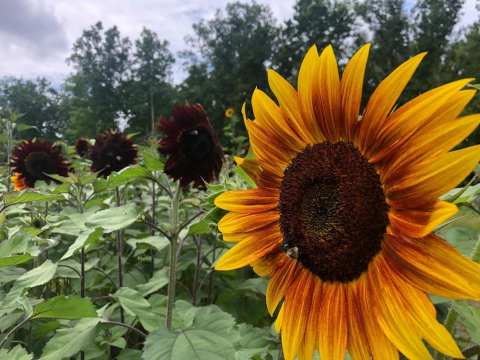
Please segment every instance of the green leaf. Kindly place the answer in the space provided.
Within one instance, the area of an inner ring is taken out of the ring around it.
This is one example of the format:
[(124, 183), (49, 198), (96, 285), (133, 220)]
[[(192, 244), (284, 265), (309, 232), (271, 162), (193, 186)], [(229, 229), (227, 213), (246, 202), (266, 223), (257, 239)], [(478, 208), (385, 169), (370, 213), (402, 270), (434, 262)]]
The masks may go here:
[(121, 287), (113, 296), (119, 303), (127, 314), (131, 316), (137, 316), (142, 315), (149, 312), (151, 308), (150, 304), (139, 292), (131, 288)]
[(25, 273), (18, 278), (14, 286), (14, 287), (19, 288), (30, 288), (42, 285), (46, 283), (51, 280), (54, 276), (57, 269), (57, 265), (50, 260), (46, 260), (43, 264)]
[(167, 285), (169, 281), (168, 274), (168, 270), (169, 269), (165, 268), (155, 272), (151, 279), (147, 283), (136, 286), (141, 293), (145, 297), (161, 289)]
[(215, 333), (219, 335), (226, 336), (231, 332), (235, 325), (235, 321), (232, 315), (223, 311), (216, 305), (212, 305), (205, 307), (201, 307), (195, 316), (193, 326), (197, 329), (207, 330)]
[(37, 305), (34, 307), (33, 316), (34, 319), (47, 318), (57, 319), (76, 320), (84, 318), (89, 318), (96, 317), (96, 311), (94, 306), (89, 298), (82, 298), (78, 296), (57, 296)]
[(212, 332), (204, 330), (191, 329), (187, 330), (181, 330), (177, 332), (170, 331), (166, 329), (161, 329), (151, 333), (147, 338), (145, 344), (142, 359), (147, 360), (166, 360), (179, 359), (202, 360), (234, 360), (235, 352), (231, 342), (223, 337)]
[(139, 165), (133, 165), (123, 169), (119, 172), (111, 175), (107, 180), (106, 185), (108, 189), (112, 189), (119, 186), (123, 185), (135, 180), (149, 177), (151, 174), (148, 170), (143, 167)]
[(135, 205), (133, 203), (122, 206), (111, 208), (104, 210), (99, 211), (89, 216), (85, 223), (86, 227), (102, 227), (105, 233), (110, 233), (114, 231), (122, 229), (128, 226), (136, 221), (138, 217), (138, 213), (136, 212)]
[(98, 227), (99, 228), (92, 228), (85, 231), (81, 233), (73, 244), (69, 247), (67, 251), (60, 260), (64, 260), (74, 255), (76, 251), (80, 249), (84, 246), (99, 239), (103, 234), (102, 228)]
[(9, 350), (7, 349), (1, 349), (0, 352), (0, 360), (31, 360), (33, 359), (33, 355), (28, 353), (22, 346), (18, 345), (13, 348)]
[(4, 199), (6, 205), (12, 205), (19, 204), (28, 203), (36, 201), (42, 202), (47, 201), (60, 200), (64, 199), (63, 195), (59, 194), (45, 194), (37, 192), (30, 190), (24, 190), (26, 191), (5, 194)]
[(164, 164), (162, 160), (160, 158), (157, 149), (146, 148), (142, 150), (142, 154), (143, 160), (146, 168), (151, 171), (160, 171), (164, 169)]
[(3, 267), (16, 265), (24, 263), (32, 259), (32, 256), (28, 255), (16, 255), (18, 256), (13, 256), (0, 258), (0, 267)]
[(478, 306), (474, 306), (470, 305), (466, 302), (455, 301), (453, 304), (455, 310), (459, 315), (461, 322), (467, 330), (471, 338), (472, 342), (480, 343), (480, 309)]
[(139, 244), (143, 244), (148, 245), (154, 248), (158, 251), (162, 251), (164, 249), (169, 246), (169, 240), (166, 238), (162, 236), (158, 236), (154, 235), (156, 236), (151, 236), (143, 238), (137, 239), (134, 238), (132, 239), (127, 240), (127, 244), (129, 244), (133, 249), (137, 249)]
[(50, 339), (44, 348), (40, 360), (59, 360), (71, 357), (88, 347), (94, 340), (96, 331), (96, 325), (100, 322), (101, 318), (84, 318), (76, 323), (74, 327), (62, 328), (57, 330), (55, 335)]

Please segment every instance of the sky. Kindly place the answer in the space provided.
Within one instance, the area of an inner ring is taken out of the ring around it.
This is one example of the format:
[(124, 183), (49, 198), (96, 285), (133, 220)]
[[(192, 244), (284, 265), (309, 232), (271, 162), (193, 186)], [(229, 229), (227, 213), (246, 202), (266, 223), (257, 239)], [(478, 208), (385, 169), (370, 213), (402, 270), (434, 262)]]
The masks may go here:
[[(186, 49), (185, 36), (192, 34), (192, 24), (201, 19), (212, 18), (217, 8), (224, 8), (229, 0), (81, 0), (77, 1), (67, 0), (0, 0), (0, 77), (11, 76), (28, 78), (45, 77), (55, 84), (59, 84), (72, 71), (64, 60), (69, 56), (73, 42), (81, 35), (82, 30), (101, 20), (107, 28), (116, 24), (123, 35), (135, 40), (144, 26), (158, 33), (160, 37), (169, 41), (171, 50), (175, 53)], [(292, 15), (295, 0), (257, 0), (261, 3), (269, 5), (278, 21), (283, 21)], [(478, 17), (475, 7), (476, 0), (466, 0), (460, 25), (468, 25)], [(172, 76), (177, 83), (184, 75), (180, 61), (176, 63)]]

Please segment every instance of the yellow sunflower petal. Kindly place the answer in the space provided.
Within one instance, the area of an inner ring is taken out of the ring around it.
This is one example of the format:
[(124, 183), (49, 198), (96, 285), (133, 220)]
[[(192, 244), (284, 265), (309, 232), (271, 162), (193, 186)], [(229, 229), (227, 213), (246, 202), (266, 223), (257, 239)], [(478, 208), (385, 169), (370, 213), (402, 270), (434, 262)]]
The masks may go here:
[(275, 209), (277, 208), (279, 196), (278, 192), (266, 191), (262, 189), (249, 189), (247, 190), (235, 190), (226, 192), (221, 194), (215, 198), (215, 205), (220, 208), (229, 211), (248, 214), (253, 213), (259, 213)]
[(266, 295), (266, 299), (267, 309), (272, 316), (278, 305), (285, 295), (292, 283), (297, 277), (300, 269), (297, 262), (290, 259), (283, 266), (276, 270), (269, 282), (267, 288)]
[(313, 278), (314, 284), (312, 292), (312, 300), (311, 307), (305, 333), (304, 346), (304, 358), (308, 360), (312, 359), (314, 351), (318, 348), (318, 339), (319, 335), (318, 332), (319, 324), (318, 326), (319, 313), (321, 305), (322, 297), (322, 282), (317, 278)]
[(392, 204), (401, 208), (404, 207), (418, 206), (432, 201), (457, 185), (473, 170), (480, 160), (480, 145), (478, 145), (447, 153), (437, 159), (427, 161), (411, 169), (411, 174), (401, 179), (393, 180), (389, 183), (384, 184), (386, 188), (386, 194)]
[(324, 140), (324, 136), (321, 132), (315, 113), (315, 104), (318, 94), (316, 93), (319, 74), (319, 57), (316, 46), (314, 44), (308, 51), (301, 65), (298, 77), (298, 91), (301, 109), (305, 125), (318, 143)]
[(353, 360), (357, 360), (368, 359), (370, 356), (370, 350), (364, 318), (365, 315), (362, 311), (356, 291), (356, 283), (355, 282), (346, 286), (346, 298), (348, 305), (348, 345), (347, 345), (349, 353)]
[(269, 96), (259, 89), (255, 89), (252, 96), (252, 107), (255, 118), (255, 123), (256, 123), (265, 130), (265, 132), (270, 134), (284, 143), (291, 149), (297, 151), (301, 151), (306, 145), (296, 134), (285, 117), (280, 108)]
[(371, 96), (367, 104), (364, 115), (360, 124), (357, 135), (357, 142), (361, 150), (365, 153), (370, 144), (374, 144), (376, 136), (384, 124), (385, 120), (397, 101), (415, 71), (423, 58), (426, 54), (422, 53), (405, 62), (398, 67), (380, 83)]
[(275, 71), (270, 69), (268, 72), (268, 78), (269, 86), (280, 104), (281, 110), (285, 113), (289, 120), (290, 125), (302, 141), (307, 144), (312, 144), (316, 142), (313, 134), (309, 133), (305, 126), (301, 113), (297, 91), (280, 75)]
[(399, 273), (411, 283), (427, 292), (441, 296), (456, 299), (473, 299), (480, 300), (480, 265), (463, 256), (453, 247), (445, 241), (434, 235), (430, 235), (420, 240), (395, 237), (387, 237), (384, 248), (385, 255), (391, 264), (399, 269)]
[(370, 48), (370, 43), (360, 48), (347, 64), (341, 78), (341, 100), (343, 112), (344, 129), (343, 132), (347, 140), (351, 140), (353, 138), (354, 128), (358, 122), (360, 110), (362, 95), (364, 76)]
[(313, 285), (313, 276), (307, 269), (302, 269), (299, 275), (295, 281), (295, 285), (290, 287), (286, 295), (284, 304), (285, 308), (285, 323), (282, 327), (282, 343), (285, 360), (294, 360), (298, 352), (298, 348), (303, 343), (306, 324), (307, 324), (311, 305)]
[(315, 112), (316, 116), (319, 120), (320, 129), (327, 140), (334, 141), (338, 140), (342, 134), (343, 126), (340, 122), (341, 101), (340, 94), (340, 80), (336, 58), (332, 46), (328, 45), (322, 52), (320, 56), (318, 68), (319, 78), (317, 84), (318, 88), (316, 91), (317, 97), (315, 105)]
[(390, 224), (396, 233), (404, 234), (404, 235), (415, 238), (420, 238), (430, 234), (433, 230), (455, 214), (458, 210), (457, 206), (443, 201), (437, 201), (432, 207), (425, 209), (398, 210), (394, 209), (390, 209), (389, 216)]
[(245, 171), (250, 178), (256, 182), (257, 182), (260, 175), (261, 171), (260, 165), (258, 161), (254, 159), (249, 159), (236, 156), (234, 158), (235, 163), (242, 169)]
[(417, 136), (413, 136), (397, 154), (386, 164), (382, 178), (386, 183), (392, 179), (400, 177), (403, 173), (408, 172), (411, 167), (428, 159), (447, 152), (470, 135), (476, 129), (480, 123), (480, 115), (471, 115), (454, 120), (449, 123), (441, 125), (435, 128), (430, 127)]
[(250, 264), (262, 257), (267, 255), (279, 247), (282, 240), (280, 230), (268, 232), (266, 236), (257, 235), (259, 236), (252, 236), (238, 243), (224, 254), (216, 263), (215, 268), (217, 270), (225, 271), (240, 268)]
[(345, 355), (348, 337), (347, 322), (347, 315), (345, 293), (344, 285), (340, 283), (323, 283), (323, 298), (318, 321), (319, 327), (319, 336), (318, 340), (320, 356), (322, 359), (343, 360)]
[(231, 212), (226, 214), (218, 223), (218, 229), (222, 232), (224, 240), (229, 241), (239, 241), (243, 238), (247, 237), (251, 232), (259, 230), (274, 223), (278, 222), (279, 218), (279, 214), (278, 211), (266, 211), (268, 212), (248, 214)]

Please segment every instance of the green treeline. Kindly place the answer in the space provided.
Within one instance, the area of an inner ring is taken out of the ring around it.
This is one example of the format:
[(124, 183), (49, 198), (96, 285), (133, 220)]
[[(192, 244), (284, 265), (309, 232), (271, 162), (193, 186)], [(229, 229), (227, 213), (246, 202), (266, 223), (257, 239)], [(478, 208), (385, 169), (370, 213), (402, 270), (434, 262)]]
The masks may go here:
[[(186, 40), (188, 51), (173, 55), (165, 38), (169, 34), (159, 34), (145, 28), (138, 38), (133, 40), (123, 36), (116, 27), (106, 28), (100, 22), (85, 30), (73, 45), (71, 53), (67, 60), (72, 70), (60, 88), (55, 88), (45, 79), (27, 80), (19, 78), (5, 78), (0, 81), (0, 107), (3, 112), (13, 111), (22, 115), (18, 123), (33, 126), (22, 133), (23, 137), (42, 137), (72, 141), (79, 136), (93, 137), (97, 132), (120, 125), (127, 125), (127, 131), (147, 136), (151, 133), (153, 124), (160, 115), (168, 115), (172, 104), (185, 101), (202, 103), (219, 132), (224, 128), (226, 108), (233, 107), (237, 114), (256, 86), (267, 90), (265, 68), (274, 68), (295, 84), (298, 67), (307, 49), (314, 43), (320, 48), (332, 43), (341, 67), (361, 44), (371, 41), (372, 47), (368, 68), (366, 86), (367, 94), (391, 70), (412, 55), (425, 50), (429, 53), (404, 95), (402, 101), (440, 84), (462, 77), (480, 77), (480, 18), (466, 28), (459, 24), (464, 0), (427, 0), (414, 2), (403, 0), (336, 1), (331, 0), (296, 0), (293, 17), (283, 22), (277, 21), (269, 7), (256, 2), (233, 2), (218, 10), (213, 18), (195, 23), (190, 35)], [(186, 78), (177, 85), (171, 80), (174, 62), (184, 65)], [(468, 112), (480, 110), (479, 97), (469, 107)], [(478, 131), (468, 141), (478, 143), (480, 136)]]

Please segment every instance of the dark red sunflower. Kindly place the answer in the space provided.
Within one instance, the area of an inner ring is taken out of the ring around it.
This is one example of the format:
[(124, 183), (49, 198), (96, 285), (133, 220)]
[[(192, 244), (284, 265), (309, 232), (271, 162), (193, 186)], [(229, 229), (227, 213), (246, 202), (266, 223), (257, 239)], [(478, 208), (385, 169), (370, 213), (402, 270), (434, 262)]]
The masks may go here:
[(210, 182), (217, 178), (222, 166), (223, 156), (223, 151), (213, 128), (203, 108), (200, 104), (175, 105), (170, 118), (161, 117), (159, 124), (159, 130), (164, 136), (159, 145), (159, 152), (168, 157), (165, 166), (165, 173), (176, 180), (180, 180), (181, 185), (185, 187), (192, 182), (195, 187), (203, 187), (206, 182)]
[(88, 140), (84, 138), (80, 138), (76, 140), (75, 147), (76, 153), (81, 157), (87, 157), (92, 147)]
[(69, 162), (63, 157), (60, 146), (54, 144), (46, 140), (32, 139), (34, 140), (24, 140), (13, 149), (10, 165), (13, 173), (11, 178), (16, 190), (19, 191), (29, 187), (33, 188), (37, 180), (49, 182), (53, 180), (48, 174), (54, 174), (63, 176), (67, 176), (70, 166)]
[(128, 166), (136, 163), (137, 155), (137, 149), (133, 142), (125, 134), (115, 131), (109, 130), (101, 134), (97, 135), (93, 146), (90, 151), (90, 158), (92, 161), (91, 170), (98, 173), (99, 176), (106, 177), (114, 171), (119, 171)]

